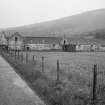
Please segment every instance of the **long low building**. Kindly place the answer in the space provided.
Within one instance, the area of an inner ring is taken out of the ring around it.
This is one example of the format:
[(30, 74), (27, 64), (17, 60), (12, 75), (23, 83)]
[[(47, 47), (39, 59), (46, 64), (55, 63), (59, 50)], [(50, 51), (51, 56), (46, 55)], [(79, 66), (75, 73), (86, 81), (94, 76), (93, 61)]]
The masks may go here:
[[(5, 36), (5, 40), (2, 38), (0, 38), (2, 43), (0, 45), (3, 45), (3, 43), (7, 43), (8, 47), (8, 49), (15, 50), (61, 50), (62, 49), (59, 43), (60, 43), (61, 39), (62, 38), (52, 37), (24, 37), (17, 32), (15, 32), (15, 33), (11, 35), (11, 36), (7, 38)], [(4, 35), (3, 33), (2, 37)]]
[(55, 50), (53, 49), (57, 50), (61, 50), (62, 49), (60, 45), (61, 38), (53, 37), (24, 37), (24, 39), (25, 49), (30, 50)]
[(71, 38), (54, 37), (31, 37), (27, 36), (29, 37), (24, 37), (17, 32), (16, 32), (9, 37), (6, 37), (5, 33), (3, 31), (0, 37), (0, 46), (8, 47), (8, 49), (15, 50), (54, 50), (71, 52), (86, 51), (105, 51), (105, 43), (104, 41), (94, 40), (85, 39)]
[(37, 44), (34, 43), (30, 44), (26, 44), (26, 49), (29, 50), (46, 50), (44, 49), (49, 50), (51, 49), (51, 46), (48, 44)]
[(78, 38), (80, 39), (76, 38), (69, 38), (67, 39), (63, 39), (61, 42), (62, 47), (64, 51), (73, 52), (83, 52), (98, 51), (105, 51), (105, 41), (93, 39), (84, 39), (80, 38), (82, 39)]

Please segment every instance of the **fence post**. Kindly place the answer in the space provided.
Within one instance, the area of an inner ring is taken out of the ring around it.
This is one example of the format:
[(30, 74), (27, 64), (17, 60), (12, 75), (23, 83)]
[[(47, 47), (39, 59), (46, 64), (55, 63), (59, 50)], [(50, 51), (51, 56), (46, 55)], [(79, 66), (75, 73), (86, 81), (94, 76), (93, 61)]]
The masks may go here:
[(96, 104), (97, 92), (96, 94), (97, 86), (97, 66), (98, 65), (94, 64), (93, 73), (93, 92), (92, 96), (93, 94), (92, 101), (92, 105), (95, 105)]
[(44, 56), (42, 56), (42, 71), (44, 74)]
[(12, 57), (12, 50), (10, 48), (10, 54)]
[(35, 58), (33, 54), (33, 64), (35, 62)]
[(11, 56), (13, 56), (13, 53), (11, 48)]
[(17, 52), (15, 48), (15, 60), (16, 58)]
[(13, 50), (11, 50), (11, 54), (13, 57)]
[(19, 60), (19, 49), (18, 51), (17, 57)]
[(13, 56), (15, 57), (15, 49), (13, 52)]
[(28, 63), (28, 53), (26, 51), (26, 63)]
[(21, 62), (23, 62), (23, 53), (21, 51)]
[(60, 75), (59, 72), (60, 74), (59, 69), (59, 60), (57, 60), (57, 82), (59, 82)]

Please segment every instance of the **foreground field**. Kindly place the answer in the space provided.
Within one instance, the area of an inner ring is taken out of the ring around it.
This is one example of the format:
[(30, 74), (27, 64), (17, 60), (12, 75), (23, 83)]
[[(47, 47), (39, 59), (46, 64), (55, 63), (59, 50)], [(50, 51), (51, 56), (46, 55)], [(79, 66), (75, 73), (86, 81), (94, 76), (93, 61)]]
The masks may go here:
[[(52, 74), (54, 70), (54, 72), (56, 71), (57, 61), (58, 60), (59, 60), (60, 66), (60, 70), (63, 72), (68, 74), (70, 72), (78, 72), (81, 76), (83, 73), (83, 77), (85, 76), (86, 78), (86, 75), (90, 76), (91, 73), (92, 74), (93, 70), (93, 65), (96, 64), (97, 64), (98, 68), (98, 71), (104, 71), (105, 65), (105, 52), (79, 52), (75, 53), (65, 52), (28, 52), (30, 60), (32, 59), (32, 55), (35, 55), (35, 60), (40, 63), (41, 66), (42, 59), (42, 55), (45, 59), (44, 60), (44, 67), (45, 72), (49, 72), (51, 69), (52, 73), (51, 71)], [(86, 73), (90, 73), (90, 74), (89, 74)]]
[(96, 64), (97, 64), (97, 82), (97, 87), (100, 86), (98, 91), (100, 91), (102, 84), (104, 87), (105, 83), (105, 74), (104, 76), (105, 68), (105, 52), (78, 52), (74, 53), (66, 52), (28, 52), (30, 60), (31, 60), (32, 57), (30, 56), (35, 55), (35, 59), (37, 63), (38, 61), (37, 65), (39, 65), (41, 71), (42, 66), (41, 64), (42, 56), (44, 56), (44, 71), (48, 78), (56, 79), (57, 69), (57, 60), (59, 60), (60, 64), (60, 80), (64, 82), (66, 84), (65, 89), (68, 89), (68, 87), (72, 87), (74, 90), (72, 91), (76, 91), (75, 90), (79, 92), (81, 91), (86, 93), (87, 94), (91, 96), (92, 95), (92, 91), (93, 73), (93, 65)]
[[(93, 65), (96, 64), (97, 64), (98, 68), (97, 69), (97, 101), (98, 99), (97, 105), (99, 105), (104, 102), (105, 95), (104, 87), (105, 89), (105, 53), (103, 52), (92, 52), (94, 53), (86, 52), (73, 53), (65, 52), (27, 52), (28, 56), (28, 61), (26, 64), (26, 52), (22, 52), (19, 54), (23, 53), (23, 59), (24, 57), (23, 63), (25, 64), (19, 64), (21, 63), (17, 60), (15, 64), (14, 63), (16, 59), (12, 61), (13, 60), (10, 60), (8, 61), (13, 63), (18, 70), (27, 80), (30, 80), (34, 88), (38, 87), (38, 91), (41, 91), (46, 98), (52, 103), (54, 103), (50, 105), (55, 105), (55, 102), (59, 104), (60, 105), (84, 105), (90, 105), (91, 97), (92, 99), (92, 94), (93, 74)], [(54, 81), (56, 80), (57, 76), (57, 60), (59, 60), (60, 64), (60, 84), (56, 85), (54, 85)], [(42, 72), (42, 55), (44, 58), (44, 64), (43, 69), (44, 67), (44, 72)], [(33, 61), (33, 56), (35, 57), (34, 60), (34, 64)], [(33, 66), (32, 64), (33, 62)]]

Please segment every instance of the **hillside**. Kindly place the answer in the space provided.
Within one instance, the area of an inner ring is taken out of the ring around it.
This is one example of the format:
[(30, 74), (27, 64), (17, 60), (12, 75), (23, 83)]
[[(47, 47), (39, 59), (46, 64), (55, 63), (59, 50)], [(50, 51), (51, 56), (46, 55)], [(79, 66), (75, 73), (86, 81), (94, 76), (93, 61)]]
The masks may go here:
[(74, 36), (78, 37), (79, 36), (84, 33), (96, 30), (105, 29), (105, 9), (100, 9), (98, 10), (90, 11), (75, 15), (71, 16), (56, 20), (45, 22), (35, 24), (24, 26), (19, 27), (11, 28), (6, 29), (6, 31), (9, 35), (10, 34), (17, 31), (21, 33), (24, 36), (44, 36), (42, 37), (47, 36), (63, 36), (64, 34), (69, 37)]

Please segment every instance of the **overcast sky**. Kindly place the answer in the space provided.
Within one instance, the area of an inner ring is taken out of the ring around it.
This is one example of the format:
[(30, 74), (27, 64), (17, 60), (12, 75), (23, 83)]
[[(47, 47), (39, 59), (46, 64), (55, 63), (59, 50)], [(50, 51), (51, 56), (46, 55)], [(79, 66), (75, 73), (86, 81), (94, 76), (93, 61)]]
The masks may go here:
[(31, 24), (44, 21), (51, 20), (63, 17), (70, 16), (74, 14), (77, 14), (85, 11), (92, 10), (96, 9), (105, 8), (105, 0), (0, 0), (0, 28), (3, 28), (12, 27), (24, 25)]

